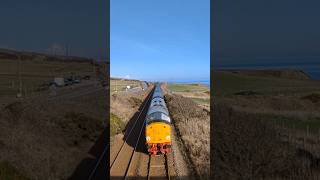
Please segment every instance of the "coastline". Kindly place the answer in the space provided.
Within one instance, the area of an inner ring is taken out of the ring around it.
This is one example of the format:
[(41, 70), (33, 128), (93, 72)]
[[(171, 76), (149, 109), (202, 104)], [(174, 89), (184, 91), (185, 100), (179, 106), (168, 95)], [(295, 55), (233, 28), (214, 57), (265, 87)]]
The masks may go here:
[(320, 65), (318, 70), (314, 66), (310, 67), (306, 65), (304, 66), (306, 67), (293, 67), (289, 66), (287, 67), (283, 66), (277, 67), (273, 66), (267, 67), (269, 66), (236, 66), (222, 67), (212, 70), (215, 71), (289, 71), (287, 70), (294, 71), (300, 71), (309, 76), (311, 80), (320, 80)]

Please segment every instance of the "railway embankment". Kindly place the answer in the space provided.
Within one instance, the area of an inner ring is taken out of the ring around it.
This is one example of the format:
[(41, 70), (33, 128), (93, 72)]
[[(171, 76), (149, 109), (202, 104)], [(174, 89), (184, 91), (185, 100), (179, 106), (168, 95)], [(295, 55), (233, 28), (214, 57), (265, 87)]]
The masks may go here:
[(190, 166), (189, 165), (190, 170), (195, 172), (195, 176), (199, 179), (210, 179), (210, 112), (200, 106), (191, 99), (178, 95), (166, 94), (165, 97), (172, 121), (175, 127), (178, 142), (186, 160)]
[(147, 91), (131, 92), (116, 92), (118, 93), (113, 92), (110, 97), (110, 110), (111, 116), (110, 114), (111, 119), (110, 124), (110, 133), (111, 141), (115, 135), (121, 135), (124, 130), (126, 125), (130, 119), (138, 109), (141, 105), (145, 97), (148, 93), (149, 91), (145, 90)]

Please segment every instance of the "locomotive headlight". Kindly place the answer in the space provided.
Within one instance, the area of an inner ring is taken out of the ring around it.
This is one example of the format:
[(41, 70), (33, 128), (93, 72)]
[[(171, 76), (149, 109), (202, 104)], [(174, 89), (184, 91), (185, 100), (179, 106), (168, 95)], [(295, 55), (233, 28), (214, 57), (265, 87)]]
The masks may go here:
[(170, 136), (166, 136), (166, 140), (170, 140)]
[(146, 139), (146, 141), (150, 141), (151, 140), (150, 136), (147, 136)]

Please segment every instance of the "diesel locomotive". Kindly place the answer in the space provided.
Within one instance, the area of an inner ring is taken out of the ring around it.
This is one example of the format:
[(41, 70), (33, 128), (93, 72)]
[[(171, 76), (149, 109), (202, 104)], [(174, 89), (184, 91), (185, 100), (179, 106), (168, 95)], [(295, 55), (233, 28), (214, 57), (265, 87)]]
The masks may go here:
[(171, 150), (171, 119), (170, 119), (168, 110), (165, 102), (160, 83), (156, 83), (150, 106), (149, 107), (146, 118), (145, 134), (146, 136), (146, 144), (148, 152), (152, 155), (163, 154), (169, 153)]

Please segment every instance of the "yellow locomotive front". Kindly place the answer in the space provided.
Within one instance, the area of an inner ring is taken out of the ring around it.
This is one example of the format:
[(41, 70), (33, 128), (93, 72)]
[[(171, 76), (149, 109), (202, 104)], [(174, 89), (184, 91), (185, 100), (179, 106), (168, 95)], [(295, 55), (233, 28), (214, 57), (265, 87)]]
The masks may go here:
[(160, 153), (161, 154), (165, 154), (171, 151), (171, 120), (169, 116), (168, 110), (164, 101), (162, 93), (159, 84), (155, 89), (151, 102), (147, 115), (146, 124), (146, 129), (145, 133), (146, 137), (146, 142), (147, 148), (149, 153), (155, 155)]

